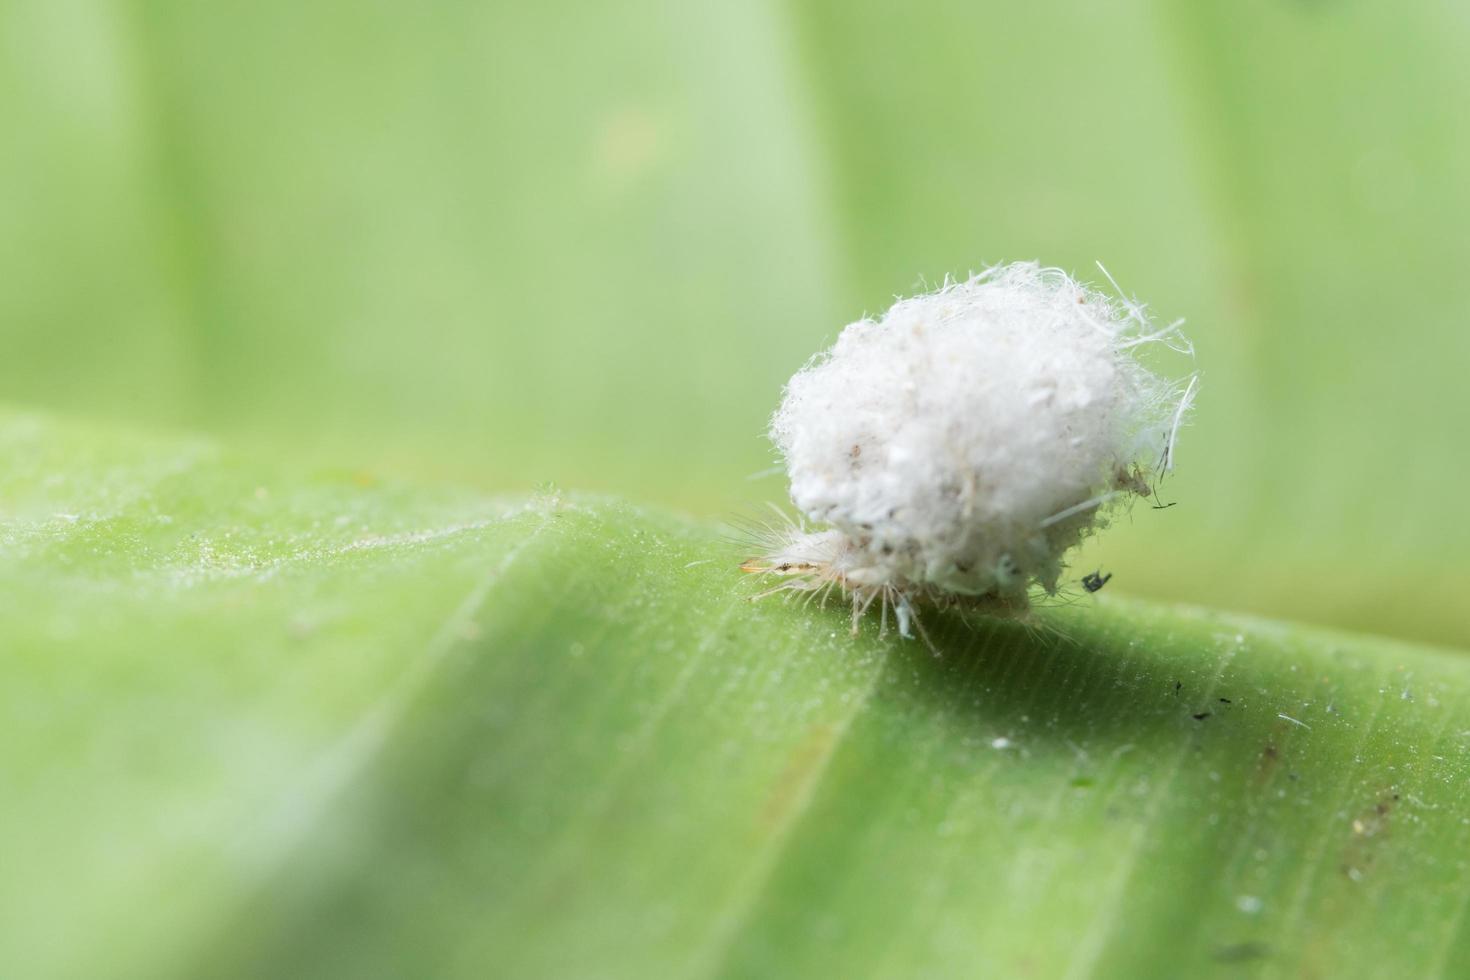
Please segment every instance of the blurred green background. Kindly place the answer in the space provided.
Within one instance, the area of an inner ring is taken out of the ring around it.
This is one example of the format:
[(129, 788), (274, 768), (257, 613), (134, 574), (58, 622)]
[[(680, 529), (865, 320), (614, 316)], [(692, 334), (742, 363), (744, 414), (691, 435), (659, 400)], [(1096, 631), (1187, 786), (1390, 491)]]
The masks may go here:
[(1469, 645), (1470, 525), (1461, 517), (1470, 421), (1470, 294), (1461, 281), (1470, 265), (1470, 7), (1447, 0), (1386, 5), (1347, 0), (980, 3), (924, 2), (345, 3), (7, 0), (0, 5), (0, 400), (86, 417), (204, 430), (279, 456), (519, 491), (548, 480), (717, 517), (784, 492), (779, 479), (748, 480), (772, 462), (761, 432), (786, 377), (846, 323), (919, 286), (999, 260), (1037, 258), (1094, 279), (1096, 259), (1163, 317), (1187, 316), (1204, 376), (1196, 421), (1182, 441), (1171, 511), (1138, 511), (1081, 558), (1117, 573), (1114, 589)]

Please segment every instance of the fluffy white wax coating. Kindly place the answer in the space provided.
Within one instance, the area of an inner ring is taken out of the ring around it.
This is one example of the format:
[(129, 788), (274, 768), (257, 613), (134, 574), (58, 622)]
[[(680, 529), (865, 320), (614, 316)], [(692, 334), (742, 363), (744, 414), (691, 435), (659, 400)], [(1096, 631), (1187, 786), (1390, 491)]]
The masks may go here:
[(1022, 596), (1033, 582), (1053, 591), (1062, 568), (1062, 554), (1103, 520), (1111, 495), (1148, 491), (1143, 477), (1159, 466), (1181, 403), (1178, 386), (1147, 371), (1133, 357), (1150, 325), (1136, 306), (1119, 304), (1056, 270), (1019, 262), (896, 304), (880, 319), (856, 322), (845, 328), (834, 346), (791, 378), (771, 426), (771, 437), (785, 457), (792, 500), (809, 518), (833, 525), (847, 539), (842, 564), (849, 579), (973, 595)]

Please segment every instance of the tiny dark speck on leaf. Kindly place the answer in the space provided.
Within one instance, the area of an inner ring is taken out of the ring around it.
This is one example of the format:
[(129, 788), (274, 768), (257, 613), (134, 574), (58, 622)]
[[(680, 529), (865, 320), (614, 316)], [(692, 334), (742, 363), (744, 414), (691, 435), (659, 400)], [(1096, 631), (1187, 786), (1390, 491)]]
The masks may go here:
[(1191, 715), (1196, 720), (1203, 720), (1211, 716), (1211, 712), (1202, 712)]
[(1222, 703), (1228, 704), (1232, 703), (1230, 699), (1221, 696), (1218, 700)]
[(1176, 693), (1182, 688), (1182, 682), (1176, 680), (1175, 684), (1174, 689)]

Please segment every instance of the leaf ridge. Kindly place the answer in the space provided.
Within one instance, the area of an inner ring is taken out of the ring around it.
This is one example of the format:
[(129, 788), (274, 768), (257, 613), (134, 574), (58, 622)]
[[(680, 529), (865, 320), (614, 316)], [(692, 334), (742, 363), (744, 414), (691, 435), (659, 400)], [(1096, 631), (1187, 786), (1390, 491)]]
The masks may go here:
[(689, 973), (694, 976), (715, 976), (728, 963), (737, 939), (749, 923), (761, 897), (768, 888), (797, 826), (805, 819), (839, 749), (845, 744), (853, 723), (868, 707), (889, 662), (889, 657), (881, 656), (860, 696), (853, 699), (853, 707), (838, 722), (832, 736), (822, 748), (821, 754), (797, 790), (795, 801), (781, 817), (760, 854), (752, 863), (752, 869), (735, 888), (733, 898), (716, 918), (716, 928)]
[[(1151, 795), (1144, 809), (1144, 818), (1135, 826), (1115, 872), (1098, 904), (1101, 910), (1079, 944), (1078, 952), (1064, 975), (1068, 980), (1094, 975), (1099, 961), (1106, 949), (1106, 943), (1122, 910), (1122, 897), (1138, 866), (1148, 830), (1155, 824), (1160, 809), (1192, 748), (1191, 740), (1183, 739), (1169, 764), (1166, 774)], [(1236, 648), (1232, 647), (1225, 651), (1203, 695), (1205, 702), (1213, 699), (1226, 670), (1235, 657)]]

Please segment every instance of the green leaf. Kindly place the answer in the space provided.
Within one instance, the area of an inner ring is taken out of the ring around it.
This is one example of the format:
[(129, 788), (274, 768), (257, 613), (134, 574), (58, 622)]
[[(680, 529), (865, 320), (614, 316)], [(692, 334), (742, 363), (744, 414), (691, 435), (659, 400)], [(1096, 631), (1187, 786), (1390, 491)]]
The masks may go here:
[(0, 117), (28, 136), (0, 155), (0, 399), (105, 417), (153, 419), (411, 474), (444, 473), (520, 493), (545, 480), (718, 514), (740, 499), (780, 498), (782, 487), (743, 479), (770, 464), (760, 433), (785, 379), (848, 322), (928, 283), (1003, 259), (1039, 258), (1101, 281), (1097, 259), (1163, 318), (1186, 317), (1203, 373), (1196, 424), (1182, 436), (1173, 514), (1109, 538), (1103, 562), (1135, 593), (1470, 646), (1470, 620), (1458, 611), (1470, 584), (1470, 531), (1455, 488), (1470, 484), (1470, 453), (1457, 451), (1470, 416), (1462, 378), (1470, 347), (1461, 270), (1470, 267), (1470, 139), (1462, 95), (1470, 89), (1470, 22), (1457, 2), (1388, 4), (1331, 0), (1153, 0), (692, 2), (363, 4), (360, 0), (256, 0), (252, 3), (23, 1), (0, 4)]
[(295, 472), (244, 461), (207, 444), (9, 415), (0, 422), (1, 812), (0, 975), (32, 977), (873, 975), (1186, 976), (1230, 968), (1271, 975), (1456, 976), (1468, 970), (1470, 659), (1422, 647), (1100, 596), (1041, 611), (1031, 624), (928, 615), (941, 656), (865, 624), (850, 637), (845, 610), (747, 599), (752, 591), (714, 527), (608, 500), (544, 494), (527, 502), (379, 481), (366, 472)]

